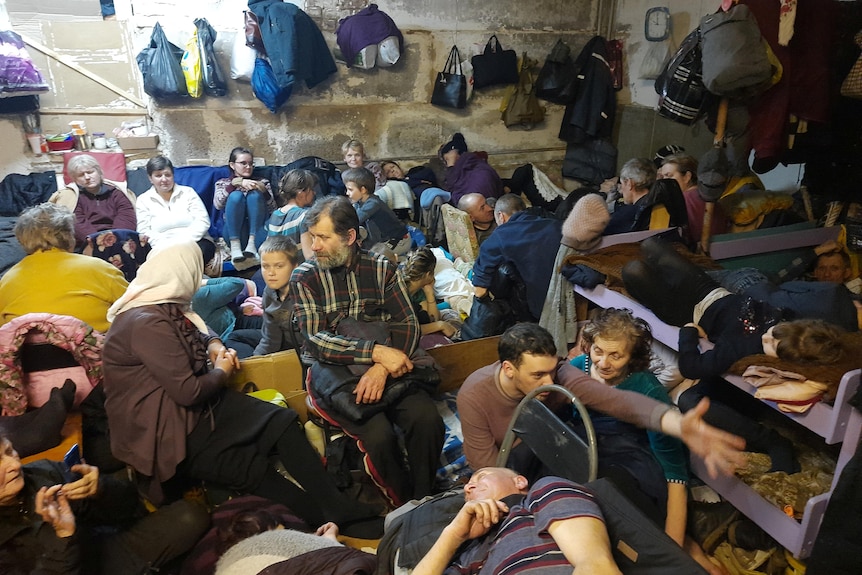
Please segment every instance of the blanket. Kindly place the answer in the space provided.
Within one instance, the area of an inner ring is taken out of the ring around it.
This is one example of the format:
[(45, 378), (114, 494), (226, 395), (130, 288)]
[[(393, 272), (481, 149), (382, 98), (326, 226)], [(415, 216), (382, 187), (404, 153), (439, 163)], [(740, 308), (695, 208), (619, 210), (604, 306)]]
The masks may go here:
[[(598, 271), (606, 276), (605, 286), (630, 297), (623, 285), (621, 274), (622, 267), (630, 261), (641, 258), (640, 243), (622, 243), (602, 248), (590, 254), (582, 254), (574, 253), (567, 256), (563, 261), (563, 265), (584, 265)], [(676, 250), (697, 265), (707, 270), (722, 269), (719, 265), (709, 257), (692, 253), (680, 243), (671, 243)]]

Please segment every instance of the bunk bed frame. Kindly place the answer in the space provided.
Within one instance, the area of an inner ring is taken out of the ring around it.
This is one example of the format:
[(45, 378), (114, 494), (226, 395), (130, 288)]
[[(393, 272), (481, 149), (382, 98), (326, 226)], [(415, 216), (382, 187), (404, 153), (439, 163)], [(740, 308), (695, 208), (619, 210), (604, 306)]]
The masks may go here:
[[(823, 438), (827, 445), (842, 443), (830, 491), (808, 499), (800, 522), (789, 516), (735, 476), (710, 477), (702, 460), (693, 454), (691, 462), (694, 473), (798, 558), (804, 558), (810, 555), (827, 505), (845, 464), (853, 456), (862, 434), (862, 414), (847, 403), (856, 391), (862, 378), (862, 370), (857, 369), (845, 373), (839, 385), (834, 404), (817, 403), (805, 414), (779, 413)], [(837, 238), (840, 227), (801, 229), (783, 232), (776, 228), (777, 233), (753, 237), (735, 233), (726, 241), (716, 241), (711, 245), (712, 257), (718, 261), (784, 250), (815, 246), (828, 240)], [(593, 289), (574, 287), (576, 293), (602, 308), (612, 307), (627, 308), (650, 324), (656, 339), (674, 350), (678, 349), (678, 328), (662, 322), (649, 310), (631, 298), (600, 285)], [(665, 230), (652, 230), (645, 232), (608, 236), (601, 247), (626, 242), (638, 242)], [(756, 389), (742, 380), (740, 376), (726, 375), (725, 380), (753, 396)], [(769, 405), (778, 411), (776, 403), (765, 401)], [(705, 340), (701, 344), (709, 345)]]

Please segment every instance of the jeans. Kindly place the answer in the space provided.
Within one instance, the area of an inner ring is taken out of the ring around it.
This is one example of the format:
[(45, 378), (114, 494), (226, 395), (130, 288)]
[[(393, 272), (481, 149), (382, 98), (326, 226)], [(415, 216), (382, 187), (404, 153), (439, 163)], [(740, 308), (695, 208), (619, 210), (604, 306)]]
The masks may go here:
[(229, 241), (233, 239), (239, 239), (244, 244), (247, 240), (249, 234), (254, 233), (257, 248), (264, 241), (267, 235), (265, 227), (267, 216), (266, 204), (262, 194), (254, 191), (244, 193), (240, 191), (233, 191), (229, 195), (225, 205), (225, 238)]

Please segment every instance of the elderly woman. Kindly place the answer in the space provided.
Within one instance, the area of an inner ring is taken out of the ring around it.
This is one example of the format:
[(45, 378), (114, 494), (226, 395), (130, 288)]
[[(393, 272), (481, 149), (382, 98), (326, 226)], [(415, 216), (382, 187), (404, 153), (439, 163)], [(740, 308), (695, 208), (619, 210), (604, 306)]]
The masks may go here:
[(283, 235), (292, 239), (297, 246), (302, 246), (303, 254), (306, 259), (311, 259), (311, 239), (304, 221), (305, 212), (315, 201), (315, 187), (318, 182), (318, 178), (313, 172), (303, 169), (293, 169), (283, 176), (279, 184), (278, 199), (282, 205), (272, 213), (268, 226), (268, 235)]
[(134, 485), (111, 477), (100, 476), (98, 468), (82, 463), (71, 466), (71, 474), (62, 464), (44, 460), (22, 465), (18, 454), (8, 438), (0, 436), (0, 571), (6, 575), (87, 573), (108, 575), (141, 573), (164, 565), (190, 549), (209, 526), (209, 516), (204, 506), (183, 499), (149, 514), (142, 505)]
[(106, 319), (107, 310), (124, 292), (128, 284), (122, 273), (114, 266), (97, 258), (71, 253), (75, 245), (75, 231), (74, 216), (67, 208), (51, 203), (43, 203), (25, 210), (19, 217), (15, 226), (15, 236), (27, 255), (0, 278), (0, 324), (4, 324), (15, 318), (29, 313), (40, 312), (74, 316), (100, 331), (106, 331), (109, 325)]
[[(611, 474), (624, 470), (640, 487), (658, 507), (659, 516), (664, 516), (666, 533), (679, 544), (683, 544), (686, 521), (687, 484), (688, 478), (685, 455), (680, 440), (655, 431), (646, 431), (601, 414), (592, 413), (592, 420), (599, 438), (600, 467), (606, 470), (616, 467)], [(570, 363), (598, 381), (619, 389), (637, 392), (667, 404), (672, 404), (666, 391), (654, 374), (649, 371), (652, 336), (649, 325), (641, 319), (633, 317), (629, 310), (609, 308), (600, 311), (583, 329), (583, 348), (586, 353), (572, 359)]]
[(473, 152), (469, 152), (464, 136), (460, 133), (455, 133), (451, 140), (442, 145), (438, 151), (438, 155), (445, 164), (446, 168), (446, 188), (451, 195), (448, 203), (458, 207), (460, 198), (470, 193), (479, 193), (487, 199), (500, 197), (504, 193), (502, 181), (496, 171), (488, 164), (487, 159)]
[(272, 191), (268, 180), (251, 178), (254, 167), (253, 155), (250, 149), (243, 147), (236, 147), (230, 152), (229, 165), (232, 172), (232, 177), (219, 179), (215, 182), (214, 205), (217, 209), (224, 210), (224, 236), (228, 243), (232, 261), (240, 262), (248, 258), (259, 260), (257, 249), (267, 236), (265, 226), (268, 214), (274, 206)]
[(111, 229), (120, 229), (135, 230), (137, 225), (135, 210), (135, 195), (122, 184), (104, 179), (101, 166), (93, 156), (86, 154), (73, 156), (68, 162), (67, 171), (73, 181), (64, 188), (54, 193), (48, 201), (67, 207), (75, 216), (75, 230), (76, 248), (79, 252), (86, 244), (88, 235), (101, 231)]
[(209, 262), (215, 254), (215, 245), (208, 234), (210, 219), (204, 204), (195, 190), (190, 187), (176, 184), (174, 180), (174, 166), (166, 156), (157, 156), (150, 159), (145, 166), (152, 186), (138, 198), (135, 208), (138, 221), (137, 231), (141, 234), (146, 235), (154, 248), (169, 243), (179, 241), (192, 241), (197, 243), (203, 255), (203, 262)]
[[(154, 249), (123, 297), (107, 312), (112, 325), (103, 347), (105, 406), (111, 431), (111, 449), (115, 456), (137, 470), (139, 482), (152, 499), (159, 500), (182, 479), (202, 480), (283, 503), (311, 525), (333, 520), (360, 536), (378, 536), (382, 524), (356, 521), (374, 517), (378, 510), (343, 496), (307, 441), (296, 412), (226, 388), (229, 378), (239, 366), (235, 350), (226, 348), (190, 307), (190, 302), (201, 281), (203, 268), (200, 252), (194, 243), (185, 242)], [(269, 460), (274, 455), (301, 488), (280, 474)]]

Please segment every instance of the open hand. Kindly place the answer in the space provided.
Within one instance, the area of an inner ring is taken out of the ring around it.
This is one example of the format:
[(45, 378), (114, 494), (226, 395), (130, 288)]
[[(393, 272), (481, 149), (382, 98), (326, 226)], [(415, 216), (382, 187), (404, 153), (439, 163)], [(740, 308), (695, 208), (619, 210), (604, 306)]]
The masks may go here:
[(681, 437), (691, 451), (703, 458), (710, 476), (714, 478), (721, 474), (730, 475), (745, 463), (745, 457), (742, 451), (745, 446), (745, 441), (740, 437), (714, 427), (704, 421), (703, 416), (707, 411), (709, 406), (709, 400), (705, 397), (695, 407), (684, 414), (681, 421)]

